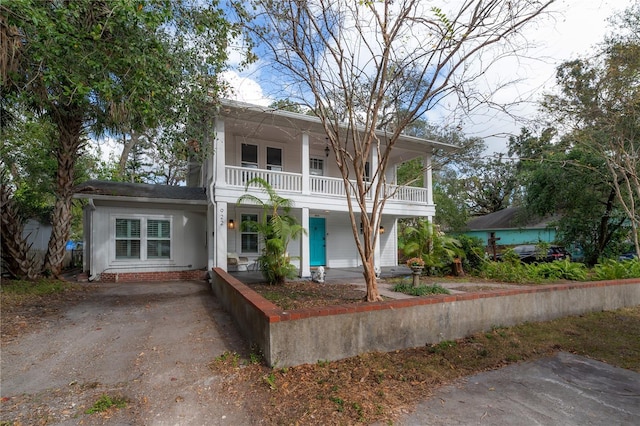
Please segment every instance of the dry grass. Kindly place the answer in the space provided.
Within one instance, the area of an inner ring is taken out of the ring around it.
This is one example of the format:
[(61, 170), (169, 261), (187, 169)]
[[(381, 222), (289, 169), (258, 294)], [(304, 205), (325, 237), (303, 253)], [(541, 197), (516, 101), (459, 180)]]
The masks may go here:
[(71, 302), (81, 299), (89, 289), (78, 284), (64, 281), (43, 279), (35, 282), (3, 279), (0, 289), (0, 312), (2, 312), (2, 326), (0, 336), (0, 341), (4, 344), (14, 339), (20, 335), (39, 326), (46, 318), (59, 312)]
[(289, 368), (269, 368), (249, 361), (243, 366), (241, 360), (230, 361), (233, 357), (215, 360), (210, 364), (213, 370), (227, 375), (226, 387), (230, 394), (242, 399), (268, 424), (367, 424), (378, 421), (392, 422), (401, 411), (428, 397), (434, 388), (464, 376), (499, 368), (512, 363), (548, 356), (558, 351), (565, 351), (585, 356), (617, 366), (640, 372), (640, 307), (569, 317), (543, 323), (530, 323), (508, 328), (498, 328), (455, 341), (445, 341), (435, 345), (386, 353), (370, 353), (339, 361), (315, 363)]

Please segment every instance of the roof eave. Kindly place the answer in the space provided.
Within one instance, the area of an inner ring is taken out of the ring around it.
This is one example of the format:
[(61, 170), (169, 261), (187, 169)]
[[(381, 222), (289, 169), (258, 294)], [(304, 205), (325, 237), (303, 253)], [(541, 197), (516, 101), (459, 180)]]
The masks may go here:
[(182, 199), (162, 198), (140, 197), (105, 195), (100, 194), (76, 193), (73, 197), (77, 199), (89, 199), (109, 201), (124, 201), (146, 203), (164, 204), (195, 205), (201, 205), (206, 206), (208, 202), (207, 200), (196, 200)]

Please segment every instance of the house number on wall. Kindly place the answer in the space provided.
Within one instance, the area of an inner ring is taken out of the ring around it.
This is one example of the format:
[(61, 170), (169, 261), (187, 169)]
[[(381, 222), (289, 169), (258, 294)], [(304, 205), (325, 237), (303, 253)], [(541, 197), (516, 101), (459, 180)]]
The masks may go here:
[(219, 226), (223, 227), (225, 224), (224, 212), (224, 208), (220, 208), (219, 213), (220, 213), (219, 218)]

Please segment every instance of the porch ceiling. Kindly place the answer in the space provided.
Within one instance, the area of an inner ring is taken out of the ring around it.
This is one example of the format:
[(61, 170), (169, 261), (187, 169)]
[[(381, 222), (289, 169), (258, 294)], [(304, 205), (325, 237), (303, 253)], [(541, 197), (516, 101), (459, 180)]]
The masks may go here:
[[(299, 114), (230, 101), (224, 101), (219, 114), (225, 119), (225, 131), (241, 137), (275, 141), (296, 141), (300, 143), (303, 132), (308, 134), (311, 147), (326, 146), (326, 134), (320, 120), (316, 117)], [(440, 142), (402, 135), (394, 147), (390, 160), (393, 165), (404, 162), (437, 149), (448, 151), (458, 150), (456, 146)], [(378, 135), (381, 139), (385, 139), (385, 133), (380, 131)]]

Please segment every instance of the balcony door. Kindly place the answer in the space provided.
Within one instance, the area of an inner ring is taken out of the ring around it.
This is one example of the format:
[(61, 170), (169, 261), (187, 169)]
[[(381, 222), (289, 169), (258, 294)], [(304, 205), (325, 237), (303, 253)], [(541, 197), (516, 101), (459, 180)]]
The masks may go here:
[[(324, 160), (320, 158), (310, 158), (309, 169), (309, 174), (312, 176), (324, 176)], [(317, 193), (323, 193), (325, 188), (324, 187), (324, 180), (320, 179), (311, 179), (311, 191)]]
[(325, 218), (318, 218), (314, 217), (309, 219), (309, 233), (310, 255), (310, 266), (326, 266), (326, 237)]
[[(266, 160), (267, 170), (279, 172), (283, 171), (282, 149), (274, 147), (266, 147)], [(270, 185), (275, 189), (282, 189), (282, 180), (280, 176), (274, 175), (269, 175), (267, 179)]]

